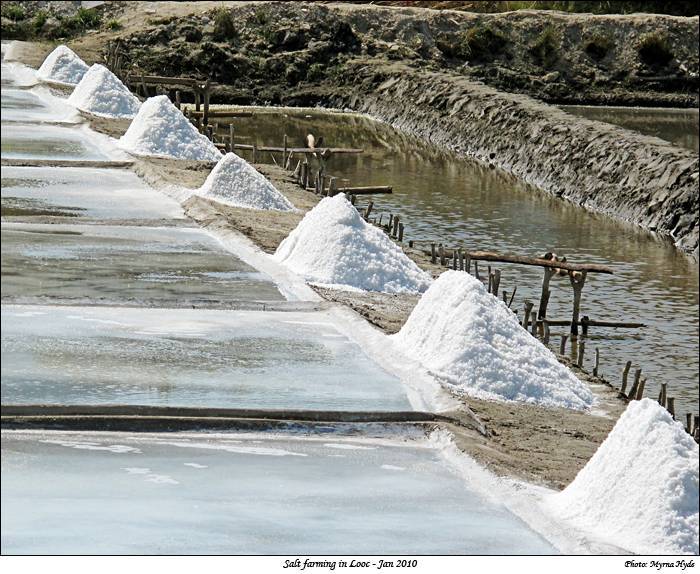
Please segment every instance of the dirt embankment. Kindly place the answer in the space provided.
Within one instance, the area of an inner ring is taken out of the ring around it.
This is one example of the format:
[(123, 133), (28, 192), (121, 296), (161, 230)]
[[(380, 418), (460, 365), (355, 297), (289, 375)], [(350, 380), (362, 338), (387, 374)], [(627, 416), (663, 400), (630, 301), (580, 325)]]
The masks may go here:
[[(500, 167), (558, 197), (669, 237), (677, 247), (698, 257), (698, 155), (636, 132), (573, 116), (533, 99), (531, 95), (548, 102), (580, 102), (670, 105), (698, 105), (698, 18), (653, 15), (599, 16), (524, 11), (501, 14), (473, 14), (461, 12), (382, 8), (344, 4), (270, 3), (234, 5), (211, 12), (180, 15), (146, 18), (146, 26), (126, 27), (121, 34), (126, 66), (160, 74), (209, 76), (220, 85), (214, 91), (214, 101), (346, 107), (369, 114), (432, 142)], [(83, 57), (98, 59), (111, 32), (85, 36), (71, 44)], [(134, 5), (112, 8), (127, 22), (133, 22)]]

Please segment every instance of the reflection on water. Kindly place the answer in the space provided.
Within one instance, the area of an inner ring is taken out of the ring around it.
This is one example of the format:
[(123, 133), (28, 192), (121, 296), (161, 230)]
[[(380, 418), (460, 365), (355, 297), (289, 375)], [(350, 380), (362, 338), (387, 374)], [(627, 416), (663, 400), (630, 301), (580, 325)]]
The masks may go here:
[[(385, 125), (360, 116), (312, 111), (287, 110), (236, 119), (236, 136), (241, 143), (252, 143), (254, 133), (258, 144), (281, 145), (283, 132), (289, 136), (289, 145), (300, 145), (307, 130), (324, 137), (326, 145), (365, 148), (365, 154), (337, 156), (329, 160), (328, 173), (349, 179), (353, 185), (394, 185), (393, 196), (375, 196), (376, 212), (400, 212), (406, 225), (406, 239), (441, 241), (445, 244), (532, 255), (553, 251), (572, 260), (609, 264), (615, 269), (615, 276), (590, 275), (583, 293), (582, 312), (596, 319), (642, 321), (649, 327), (638, 331), (593, 330), (588, 355), (599, 345), (601, 352), (601, 373), (616, 381), (628, 358), (644, 368), (649, 396), (657, 392), (659, 382), (669, 382), (680, 412), (698, 411), (698, 267), (665, 241), (655, 239), (636, 228), (591, 213), (540, 192), (503, 173), (451, 155), (402, 134)], [(521, 309), (525, 299), (538, 301), (541, 276), (536, 268), (502, 265), (501, 288), (510, 291), (517, 285), (514, 307)], [(572, 296), (567, 278), (555, 280), (549, 311), (550, 318), (568, 318)], [(260, 159), (271, 162), (269, 154)]]
[(673, 109), (595, 106), (561, 105), (560, 108), (567, 112), (590, 119), (613, 124), (648, 135), (658, 137), (680, 147), (688, 149), (697, 153), (699, 149), (699, 115), (697, 109)]

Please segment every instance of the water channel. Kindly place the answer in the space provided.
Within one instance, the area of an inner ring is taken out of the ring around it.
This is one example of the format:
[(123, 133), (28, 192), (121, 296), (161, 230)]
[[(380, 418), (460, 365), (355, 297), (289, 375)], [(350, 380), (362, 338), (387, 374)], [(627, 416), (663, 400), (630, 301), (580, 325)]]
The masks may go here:
[[(587, 349), (601, 348), (601, 374), (617, 381), (627, 359), (643, 369), (649, 395), (657, 394), (660, 382), (667, 382), (681, 412), (698, 412), (698, 266), (668, 243), (630, 225), (591, 213), (541, 192), (500, 171), (448, 153), (363, 116), (314, 110), (282, 110), (258, 109), (253, 117), (235, 119), (236, 141), (281, 146), (284, 132), (289, 136), (289, 145), (301, 145), (307, 131), (323, 137), (325, 145), (364, 148), (364, 154), (335, 156), (328, 164), (328, 173), (348, 180), (351, 185), (393, 185), (394, 195), (374, 197), (376, 212), (399, 213), (406, 225), (406, 239), (433, 241), (470, 248), (535, 255), (551, 251), (567, 256), (570, 261), (608, 264), (616, 270), (613, 276), (589, 275), (583, 295), (582, 313), (601, 320), (643, 321), (648, 327), (636, 330), (592, 329)], [(510, 292), (517, 286), (514, 308), (521, 309), (525, 300), (539, 301), (541, 270), (519, 266), (499, 265), (503, 274), (500, 288)], [(555, 280), (548, 316), (557, 320), (570, 318), (572, 293), (567, 277)], [(260, 160), (273, 162), (268, 153)], [(249, 151), (240, 153), (250, 160)]]

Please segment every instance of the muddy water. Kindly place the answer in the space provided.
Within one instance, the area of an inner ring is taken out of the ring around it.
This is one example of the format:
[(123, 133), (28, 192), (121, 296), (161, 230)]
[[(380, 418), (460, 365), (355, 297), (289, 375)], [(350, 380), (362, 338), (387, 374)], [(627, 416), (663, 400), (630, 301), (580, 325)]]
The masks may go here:
[(594, 106), (560, 106), (564, 111), (590, 119), (613, 124), (648, 135), (658, 137), (675, 145), (698, 152), (700, 145), (700, 139), (698, 134), (699, 124), (699, 115), (697, 109), (676, 109)]
[[(596, 319), (642, 321), (649, 326), (640, 330), (592, 329), (585, 363), (590, 366), (594, 347), (601, 348), (601, 374), (617, 381), (627, 359), (644, 369), (649, 396), (657, 394), (660, 382), (668, 382), (679, 412), (698, 411), (698, 267), (669, 244), (637, 229), (588, 212), (544, 194), (503, 173), (442, 152), (381, 124), (356, 115), (296, 111), (267, 113), (236, 120), (237, 141), (251, 144), (254, 136), (259, 144), (280, 145), (284, 130), (289, 135), (289, 145), (299, 145), (306, 130), (324, 136), (326, 145), (365, 148), (364, 155), (334, 157), (328, 164), (328, 173), (349, 179), (352, 185), (385, 184), (394, 186), (393, 196), (375, 196), (375, 211), (400, 213), (406, 224), (406, 239), (434, 241), (471, 248), (539, 255), (551, 250), (572, 260), (609, 264), (615, 269), (615, 276), (589, 275), (582, 299), (582, 313)], [(518, 287), (513, 306), (521, 310), (526, 299), (538, 303), (541, 272), (535, 268), (500, 265), (503, 275), (500, 288), (509, 292)], [(572, 294), (567, 277), (555, 281), (548, 316), (555, 319), (569, 319)], [(269, 153), (261, 160), (272, 162)]]

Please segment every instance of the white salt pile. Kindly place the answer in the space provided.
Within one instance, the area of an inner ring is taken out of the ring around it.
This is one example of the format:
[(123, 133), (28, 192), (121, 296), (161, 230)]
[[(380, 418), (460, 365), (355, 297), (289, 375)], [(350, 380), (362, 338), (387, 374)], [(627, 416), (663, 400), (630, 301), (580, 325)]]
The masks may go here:
[(217, 164), (211, 172), (197, 194), (232, 206), (252, 209), (265, 210), (292, 211), (294, 207), (271, 183), (252, 166), (234, 153), (228, 153)]
[(409, 356), (415, 357), (442, 380), (460, 391), (479, 398), (516, 401), (546, 406), (585, 409), (593, 403), (593, 395), (587, 386), (580, 381), (542, 344), (521, 327), (512, 311), (497, 298), (489, 294), (481, 282), (466, 272), (446, 271), (439, 277), (422, 297), (399, 333), (391, 337)]
[(119, 79), (105, 67), (99, 64), (94, 64), (84, 75), (68, 99), (68, 103), (83, 111), (102, 117), (111, 118), (134, 118), (140, 106), (140, 102)]
[(51, 52), (46, 58), (37, 72), (37, 77), (42, 80), (67, 85), (74, 85), (78, 84), (88, 69), (87, 64), (69, 48), (64, 45), (60, 45)]
[(152, 97), (142, 103), (140, 108), (126, 132), (119, 140), (119, 147), (135, 155), (172, 157), (180, 159), (217, 161), (221, 159), (221, 154), (213, 143), (198, 131), (170, 101), (166, 95)]
[(315, 208), (308, 212), (300, 223), (280, 245), (275, 254), (275, 259), (303, 277), (308, 281), (338, 288), (353, 288), (363, 290), (395, 293), (425, 291), (432, 279), (412, 261), (380, 230), (364, 221), (355, 208), (347, 200), (343, 193), (333, 197), (324, 198)]
[(673, 420), (669, 413), (652, 399), (631, 402), (607, 438), (571, 484), (562, 492), (552, 496), (549, 503), (556, 514), (582, 529), (590, 531), (630, 551), (642, 554), (698, 554), (699, 518), (698, 510), (699, 494), (698, 446), (679, 423)]

